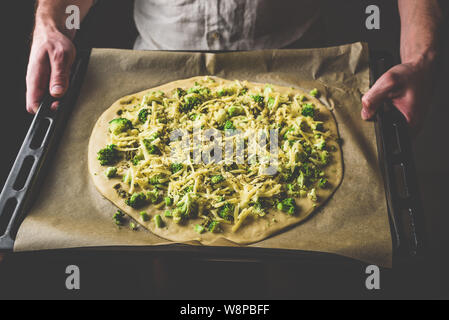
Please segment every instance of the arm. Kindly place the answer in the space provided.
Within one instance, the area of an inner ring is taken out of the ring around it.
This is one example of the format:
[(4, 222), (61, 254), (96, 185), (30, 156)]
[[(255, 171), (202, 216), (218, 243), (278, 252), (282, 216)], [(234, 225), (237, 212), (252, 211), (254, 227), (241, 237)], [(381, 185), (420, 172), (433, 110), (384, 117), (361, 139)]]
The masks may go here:
[(362, 112), (362, 118), (366, 120), (373, 117), (378, 107), (387, 99), (391, 99), (394, 105), (402, 112), (410, 126), (416, 128), (422, 125), (433, 86), (433, 79), (438, 51), (438, 29), (443, 17), (437, 0), (398, 0), (399, 10), (401, 18), (401, 42), (400, 49), (402, 64), (395, 66), (383, 75), (364, 96), (362, 100), (363, 107)]
[[(93, 4), (93, 0), (41, 0), (37, 3), (35, 25), (26, 79), (27, 91), (26, 97), (27, 109), (29, 113), (35, 113), (43, 96), (49, 87), (51, 95), (57, 98), (62, 97), (67, 90), (71, 66), (76, 55), (75, 48), (72, 42), (75, 35), (75, 30), (68, 30), (65, 26), (65, 21), (68, 16), (65, 11), (67, 6), (72, 5), (77, 5), (80, 9), (80, 19), (84, 18)], [(56, 108), (57, 104), (55, 104), (51, 107)]]

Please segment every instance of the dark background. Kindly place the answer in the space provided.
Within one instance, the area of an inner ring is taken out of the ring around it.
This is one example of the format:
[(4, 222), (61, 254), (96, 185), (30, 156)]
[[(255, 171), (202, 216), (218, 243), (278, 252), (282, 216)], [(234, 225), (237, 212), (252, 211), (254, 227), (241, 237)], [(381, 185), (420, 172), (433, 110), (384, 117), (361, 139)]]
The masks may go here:
[[(434, 96), (429, 103), (432, 107), (423, 130), (413, 141), (418, 175), (424, 210), (428, 248), (425, 256), (420, 261), (398, 265), (392, 270), (381, 270), (381, 292), (370, 292), (365, 289), (365, 265), (357, 263), (326, 263), (322, 261), (265, 259), (261, 261), (206, 261), (201, 257), (185, 255), (180, 256), (151, 253), (110, 252), (106, 251), (84, 252), (79, 251), (9, 254), (0, 265), (0, 298), (198, 298), (270, 299), (293, 298), (449, 298), (449, 262), (449, 212), (445, 201), (448, 195), (449, 168), (448, 136), (449, 112), (447, 101), (448, 75), (448, 24), (446, 19), (443, 37), (444, 47)], [(25, 111), (25, 76), (33, 22), (34, 0), (9, 0), (1, 2), (1, 81), (2, 121), (0, 125), (1, 149), (0, 185), (3, 185), (32, 119)], [(384, 50), (398, 56), (399, 20), (395, 1), (388, 0), (380, 1), (341, 0), (327, 2), (324, 21), (328, 42), (322, 45), (333, 45), (363, 40), (368, 41), (372, 49)], [(114, 0), (103, 1), (94, 7), (82, 25), (77, 41), (80, 47), (131, 48), (137, 33), (132, 18), (132, 1)], [(65, 267), (72, 263), (81, 268), (82, 290), (75, 292), (65, 290)], [(365, 29), (365, 7), (371, 3), (381, 7), (381, 30), (369, 31)]]

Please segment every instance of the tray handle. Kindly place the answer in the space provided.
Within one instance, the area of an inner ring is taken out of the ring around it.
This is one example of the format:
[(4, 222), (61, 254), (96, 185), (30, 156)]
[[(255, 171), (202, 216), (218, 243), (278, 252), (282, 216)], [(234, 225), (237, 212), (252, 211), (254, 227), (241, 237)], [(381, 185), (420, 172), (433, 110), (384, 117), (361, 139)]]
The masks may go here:
[(49, 162), (50, 150), (57, 144), (60, 135), (56, 134), (64, 125), (72, 106), (73, 106), (81, 86), (81, 80), (87, 67), (90, 51), (81, 51), (77, 57), (73, 66), (70, 81), (71, 85), (64, 98), (59, 100), (60, 105), (56, 111), (51, 110), (51, 106), (55, 99), (51, 97), (49, 93), (45, 95), (33, 120), (0, 195), (0, 251), (7, 251), (13, 249), (14, 241), (18, 228), (39, 190), (40, 180), (40, 173)]

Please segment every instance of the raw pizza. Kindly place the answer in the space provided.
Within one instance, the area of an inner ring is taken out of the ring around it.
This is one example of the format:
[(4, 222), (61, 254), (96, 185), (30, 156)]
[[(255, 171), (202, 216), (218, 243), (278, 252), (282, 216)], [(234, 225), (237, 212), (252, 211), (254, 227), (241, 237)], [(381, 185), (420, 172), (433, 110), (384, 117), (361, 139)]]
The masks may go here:
[(230, 81), (214, 77), (196, 77), (170, 83), (119, 99), (101, 115), (94, 128), (90, 139), (88, 153), (89, 171), (98, 190), (121, 210), (114, 217), (120, 221), (123, 212), (157, 235), (176, 242), (199, 241), (204, 244), (211, 244), (221, 237), (240, 244), (256, 242), (306, 219), (332, 195), (341, 182), (343, 174), (343, 164), (336, 123), (331, 111), (318, 100), (319, 92), (315, 89), (307, 93), (298, 89), (240, 81)]

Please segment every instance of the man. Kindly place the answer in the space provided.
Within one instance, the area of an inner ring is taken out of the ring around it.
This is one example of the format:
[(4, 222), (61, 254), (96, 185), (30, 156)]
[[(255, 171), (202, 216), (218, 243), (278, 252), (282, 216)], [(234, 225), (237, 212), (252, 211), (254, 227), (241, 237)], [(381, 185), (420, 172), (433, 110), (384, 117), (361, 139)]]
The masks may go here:
[[(318, 15), (320, 6), (316, 0), (289, 1), (257, 0), (136, 0), (134, 17), (140, 34), (135, 44), (135, 49), (221, 50), (279, 48), (286, 47), (306, 37)], [(428, 99), (431, 94), (433, 74), (438, 50), (437, 33), (442, 14), (437, 0), (398, 0), (399, 10), (401, 18), (401, 63), (385, 73), (363, 97), (361, 116), (365, 121), (372, 118), (380, 104), (389, 98), (402, 113), (411, 127), (418, 127), (422, 124)], [(45, 92), (49, 87), (52, 97), (61, 98), (67, 90), (70, 69), (75, 57), (75, 48), (72, 42), (76, 31), (65, 29), (66, 6), (76, 4), (79, 8), (83, 19), (93, 4), (95, 0), (39, 0), (37, 6), (35, 27), (26, 80), (27, 86), (27, 110), (31, 113), (35, 113)], [(296, 10), (297, 6), (305, 10)]]

